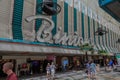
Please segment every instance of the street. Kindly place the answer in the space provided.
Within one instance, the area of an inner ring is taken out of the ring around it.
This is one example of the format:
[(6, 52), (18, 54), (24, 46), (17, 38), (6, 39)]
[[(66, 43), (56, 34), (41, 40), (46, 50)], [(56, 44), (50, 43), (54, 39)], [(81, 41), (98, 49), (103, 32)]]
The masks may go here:
[[(88, 80), (86, 73), (82, 71), (70, 71), (72, 72), (59, 73), (58, 75), (58, 72), (55, 76), (55, 80)], [(96, 79), (90, 79), (93, 80), (120, 80), (120, 72), (113, 72), (115, 71), (108, 72), (104, 71), (100, 71), (96, 76)], [(39, 76), (41, 77), (36, 77), (32, 78), (22, 79), (23, 80), (47, 80), (45, 76)]]

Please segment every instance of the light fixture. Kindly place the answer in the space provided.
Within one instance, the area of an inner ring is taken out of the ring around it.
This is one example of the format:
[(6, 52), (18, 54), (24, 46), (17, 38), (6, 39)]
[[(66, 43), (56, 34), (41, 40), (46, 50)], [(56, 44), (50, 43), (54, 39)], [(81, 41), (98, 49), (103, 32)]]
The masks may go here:
[[(61, 8), (59, 4), (56, 3), (58, 2), (53, 2), (53, 0), (44, 0), (43, 3), (38, 4), (37, 7), (37, 11), (39, 14), (48, 15), (49, 15), (49, 16), (58, 14), (61, 10)], [(42, 14), (41, 12), (42, 10)]]
[(102, 27), (98, 27), (97, 32), (96, 30), (95, 35), (97, 35), (101, 36), (107, 33), (107, 31), (105, 29), (104, 31)]
[(118, 38), (118, 41), (117, 39), (116, 43), (120, 43), (120, 38)]

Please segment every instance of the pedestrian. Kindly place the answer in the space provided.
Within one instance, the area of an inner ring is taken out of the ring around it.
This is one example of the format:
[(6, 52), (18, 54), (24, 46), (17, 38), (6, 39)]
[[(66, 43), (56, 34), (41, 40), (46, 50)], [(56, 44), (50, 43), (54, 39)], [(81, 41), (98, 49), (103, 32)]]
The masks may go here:
[(17, 70), (19, 71), (17, 71), (17, 75), (20, 76), (20, 71), (21, 67), (19, 63)]
[(54, 80), (56, 67), (52, 61), (50, 68), (51, 68), (51, 76), (52, 80)]
[(109, 70), (112, 70), (113, 66), (114, 65), (113, 60), (110, 60), (108, 64), (109, 66)]
[(96, 70), (99, 74), (100, 70), (100, 65), (98, 63), (96, 66)]
[(49, 80), (50, 80), (50, 75), (51, 77), (50, 72), (51, 72), (50, 63), (48, 63), (46, 68), (47, 78)]
[(65, 73), (66, 70), (66, 65), (68, 64), (63, 64), (62, 69)]
[(109, 59), (107, 59), (109, 58), (105, 59), (105, 71), (107, 71), (109, 66), (108, 63), (109, 63)]
[(91, 74), (90, 75), (92, 79), (96, 77), (96, 65), (92, 60), (90, 64), (90, 68)]
[(13, 70), (13, 63), (9, 62), (8, 62), (4, 64), (3, 67), (3, 72), (8, 75), (7, 76), (6, 80), (18, 80), (17, 75), (13, 72), (12, 68)]
[(85, 71), (87, 74), (89, 80), (90, 80), (90, 73), (91, 75), (90, 70), (90, 62), (89, 60), (86, 64), (86, 71)]

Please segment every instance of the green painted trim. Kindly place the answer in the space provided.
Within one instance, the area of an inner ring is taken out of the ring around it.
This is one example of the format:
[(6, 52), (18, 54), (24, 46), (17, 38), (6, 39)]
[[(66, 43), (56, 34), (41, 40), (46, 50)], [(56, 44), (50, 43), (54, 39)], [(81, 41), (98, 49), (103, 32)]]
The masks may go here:
[(115, 39), (114, 37), (115, 41), (114, 39), (115, 44), (115, 48), (117, 48), (116, 43), (117, 38), (117, 34), (115, 32)]
[(88, 37), (90, 40), (90, 34), (91, 36), (90, 29), (90, 17), (88, 15)]
[(64, 2), (64, 32), (67, 32), (68, 34), (68, 3)]
[[(101, 47), (100, 42), (100, 36), (98, 34), (98, 42), (100, 47)], [(99, 23), (97, 21), (97, 29), (99, 27)]]
[[(101, 49), (103, 50), (103, 49), (100, 42), (100, 37), (102, 37), (98, 35), (98, 42)], [(97, 21), (97, 29), (100, 25)]]
[[(42, 20), (40, 19), (36, 19), (35, 24), (35, 31), (37, 32), (39, 29), (42, 23)], [(36, 0), (36, 7), (37, 5), (38, 4), (43, 2), (43, 0), (42, 0)], [(39, 15), (38, 11), (37, 13), (37, 8), (36, 10), (36, 15)], [(42, 11), (41, 12), (42, 14)]]
[(81, 17), (82, 21), (81, 19), (82, 23), (82, 37), (84, 41), (84, 34), (85, 36), (84, 31), (84, 13), (82, 13), (81, 15), (82, 19)]
[[(107, 39), (108, 37), (109, 36), (105, 35), (106, 44), (109, 51), (110, 53), (111, 51), (109, 47), (109, 43)], [(106, 31), (106, 26), (105, 29)], [(108, 32), (107, 34), (109, 34)], [(108, 31), (108, 30), (107, 29), (107, 31)]]
[(111, 44), (110, 44), (112, 48), (113, 46), (113, 42), (114, 44), (113, 39), (113, 33), (110, 29), (110, 35), (111, 33), (110, 37), (111, 35)]
[(95, 31), (95, 22), (93, 18), (93, 27), (94, 39), (94, 44), (95, 44), (97, 49), (99, 50), (99, 49), (96, 43)]
[(114, 48), (115, 48), (114, 43), (115, 45), (114, 40), (114, 33), (111, 29), (111, 48), (115, 54), (115, 52), (116, 52)]
[(73, 49), (77, 50), (81, 49), (77, 46), (71, 46), (58, 44), (54, 44), (42, 42), (33, 42), (24, 40), (12, 39), (4, 38), (0, 38), (0, 41), (9, 43), (22, 44), (28, 44), (33, 45), (37, 46), (35, 45), (42, 46), (46, 46), (55, 47), (62, 48)]
[(96, 45), (96, 41), (95, 32), (95, 22), (93, 18), (93, 28), (94, 38), (94, 42)]
[[(53, 15), (52, 18), (53, 21), (55, 25), (52, 31), (52, 35), (55, 35), (57, 30), (57, 15)], [(57, 0), (53, 0), (53, 1), (57, 3)]]
[(112, 42), (113, 48), (115, 48), (115, 44), (114, 39), (115, 39), (114, 32), (112, 32), (113, 34), (113, 38)]
[(52, 16), (52, 19), (55, 25), (52, 31), (52, 35), (55, 35), (56, 34), (57, 26), (57, 15), (53, 15), (55, 16)]
[(117, 48), (116, 42), (117, 40), (117, 34), (115, 32), (115, 41), (114, 39), (115, 44), (115, 48)]
[(78, 31), (77, 30), (77, 10), (78, 9), (74, 8), (74, 32)]
[(108, 28), (108, 46), (111, 52), (110, 43), (110, 30)]
[(24, 0), (14, 0), (14, 5), (13, 14), (12, 25), (12, 29), (13, 39), (16, 39), (23, 40), (22, 29), (22, 22), (23, 10)]
[(115, 37), (114, 36), (114, 32), (112, 32), (112, 37), (113, 35), (112, 40), (113, 44), (112, 42), (113, 48), (115, 48), (115, 44), (114, 41)]
[[(105, 46), (105, 43), (103, 35), (102, 38), (102, 43), (106, 51), (109, 52)], [(102, 25), (102, 27), (103, 27), (103, 26)], [(104, 30), (105, 30), (105, 29), (104, 28)], [(106, 35), (106, 34), (105, 33), (105, 35)]]
[[(104, 41), (104, 37), (102, 35), (102, 42), (103, 46), (105, 46)], [(102, 27), (103, 27), (103, 26), (102, 25)]]
[(112, 31), (110, 29), (109, 33), (110, 31), (109, 36), (109, 46), (113, 53), (112, 47), (111, 49), (112, 45), (111, 46), (112, 42)]

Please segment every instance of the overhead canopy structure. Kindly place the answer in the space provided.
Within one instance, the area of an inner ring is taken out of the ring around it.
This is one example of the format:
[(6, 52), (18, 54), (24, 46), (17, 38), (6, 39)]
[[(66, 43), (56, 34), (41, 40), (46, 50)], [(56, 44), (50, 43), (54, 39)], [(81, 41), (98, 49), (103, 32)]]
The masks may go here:
[(109, 14), (113, 17), (119, 22), (120, 22), (120, 0), (99, 0), (99, 4), (102, 9), (103, 9)]

